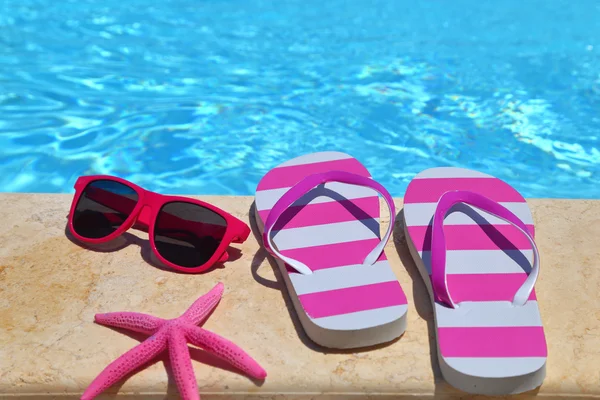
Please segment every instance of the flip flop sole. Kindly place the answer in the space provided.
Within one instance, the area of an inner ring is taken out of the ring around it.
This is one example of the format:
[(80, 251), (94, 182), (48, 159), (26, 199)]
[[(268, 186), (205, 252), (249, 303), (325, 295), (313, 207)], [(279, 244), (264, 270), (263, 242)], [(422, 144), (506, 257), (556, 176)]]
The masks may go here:
[[(317, 344), (331, 348), (354, 348), (374, 345), (390, 341), (400, 336), (406, 327), (407, 299), (383, 252), (375, 264), (370, 266), (362, 265), (364, 258), (380, 242), (379, 221), (380, 205), (377, 192), (369, 188), (335, 182), (329, 182), (311, 190), (285, 211), (274, 227), (273, 241), (283, 255), (304, 263), (314, 272), (309, 275), (300, 274), (279, 259), (275, 258), (300, 321), (307, 335)], [(263, 177), (258, 186), (255, 201), (255, 218), (262, 235), (267, 216), (273, 206), (288, 189), (310, 174), (334, 170), (351, 172), (358, 175), (371, 177), (365, 167), (357, 160), (346, 154), (337, 152), (323, 152), (310, 154), (293, 159), (273, 169)]]
[(524, 306), (512, 306), (513, 297), (528, 275), (533, 258), (532, 246), (519, 230), (505, 221), (486, 212), (464, 204), (458, 204), (449, 211), (444, 221), (444, 229), (446, 240), (446, 269), (448, 290), (459, 307), (453, 309), (435, 301), (431, 278), (430, 248), (431, 244), (431, 223), (439, 197), (448, 190), (465, 190), (479, 193), (501, 204), (515, 214), (525, 224), (533, 236), (533, 219), (526, 201), (514, 188), (497, 178), (475, 171), (457, 168), (434, 168), (423, 171), (413, 179), (406, 191), (404, 206), (404, 227), (409, 249), (428, 290), (434, 309), (438, 358), (443, 376), (448, 383), (457, 388), (470, 393), (493, 395), (520, 393), (537, 388), (544, 381), (547, 350), (543, 327), (534, 290)]

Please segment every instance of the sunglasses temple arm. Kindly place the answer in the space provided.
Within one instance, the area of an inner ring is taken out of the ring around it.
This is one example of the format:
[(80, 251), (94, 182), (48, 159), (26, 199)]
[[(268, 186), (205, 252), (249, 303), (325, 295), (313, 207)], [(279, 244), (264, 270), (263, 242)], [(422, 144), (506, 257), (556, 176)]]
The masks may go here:
[(245, 223), (233, 216), (232, 229), (233, 227), (233, 236), (232, 243), (244, 243), (250, 235), (251, 231), (250, 227)]

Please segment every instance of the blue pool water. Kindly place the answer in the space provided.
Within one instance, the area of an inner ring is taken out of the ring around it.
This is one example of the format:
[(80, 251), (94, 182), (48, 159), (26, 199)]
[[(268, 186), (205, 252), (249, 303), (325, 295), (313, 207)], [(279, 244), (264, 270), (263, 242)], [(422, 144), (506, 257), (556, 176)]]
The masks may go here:
[(0, 0), (0, 192), (69, 192), (80, 174), (115, 174), (162, 193), (253, 194), (258, 180), (272, 167), (292, 157), (319, 150), (340, 150), (358, 157), (394, 196), (402, 196), (410, 179), (423, 168), (450, 165), (482, 170), (508, 181), (528, 197), (600, 198), (600, 3), (592, 0), (467, 1), (343, 0), (210, 0), (117, 1), (113, 0)]

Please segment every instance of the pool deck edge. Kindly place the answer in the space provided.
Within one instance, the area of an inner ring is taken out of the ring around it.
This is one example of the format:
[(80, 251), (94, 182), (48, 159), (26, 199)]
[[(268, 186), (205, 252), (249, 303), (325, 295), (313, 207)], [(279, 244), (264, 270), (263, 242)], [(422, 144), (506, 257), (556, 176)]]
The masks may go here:
[[(236, 342), (269, 372), (262, 386), (241, 375), (221, 368), (219, 362), (196, 349), (191, 356), (202, 398), (331, 398), (392, 396), (396, 398), (475, 398), (449, 387), (440, 376), (434, 352), (431, 305), (411, 258), (397, 217), (393, 237), (385, 248), (389, 261), (409, 300), (408, 329), (398, 341), (366, 351), (329, 352), (309, 342), (298, 321), (274, 264), (260, 246), (254, 233), (242, 245), (233, 245), (230, 261), (208, 273), (195, 275), (175, 273), (160, 267), (150, 253), (146, 233), (131, 230), (122, 240), (101, 252), (84, 249), (68, 237), (65, 228), (72, 194), (40, 194), (0, 193), (0, 378), (0, 398), (32, 398), (77, 399), (94, 377), (113, 360), (139, 342), (135, 337), (93, 323), (94, 313), (116, 311), (139, 311), (165, 318), (175, 317), (218, 282), (224, 282), (226, 295), (203, 327)], [(528, 199), (536, 226), (536, 239), (541, 255), (540, 277), (536, 286), (549, 352), (546, 381), (538, 390), (511, 398), (600, 398), (600, 200)], [(99, 398), (179, 398), (169, 369), (160, 361), (115, 386)], [(210, 196), (191, 196), (205, 199), (256, 227), (249, 215), (254, 198), (250, 196)], [(397, 198), (397, 213), (402, 209), (402, 199)], [(387, 226), (388, 218), (383, 210), (382, 225)]]

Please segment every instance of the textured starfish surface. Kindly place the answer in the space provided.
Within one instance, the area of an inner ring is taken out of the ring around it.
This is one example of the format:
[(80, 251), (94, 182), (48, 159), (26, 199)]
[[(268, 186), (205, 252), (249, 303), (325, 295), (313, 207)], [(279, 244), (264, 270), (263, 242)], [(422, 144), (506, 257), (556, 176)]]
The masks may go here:
[(118, 312), (95, 315), (95, 321), (104, 325), (121, 328), (150, 335), (147, 339), (121, 356), (106, 367), (89, 386), (81, 397), (82, 400), (90, 400), (138, 368), (151, 361), (163, 351), (168, 351), (175, 380), (181, 396), (185, 400), (200, 399), (198, 388), (191, 361), (188, 343), (199, 347), (226, 361), (253, 378), (262, 379), (266, 378), (266, 371), (253, 359), (239, 347), (221, 336), (196, 326), (205, 319), (221, 300), (224, 288), (223, 283), (218, 283), (212, 290), (195, 301), (189, 309), (178, 318), (166, 320), (145, 314), (132, 312)]

